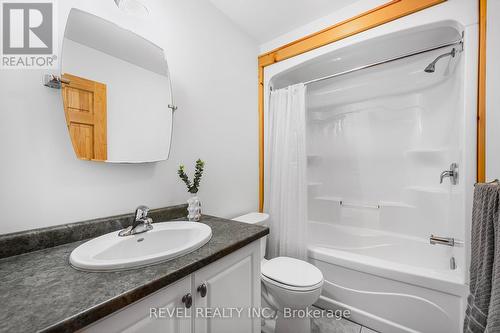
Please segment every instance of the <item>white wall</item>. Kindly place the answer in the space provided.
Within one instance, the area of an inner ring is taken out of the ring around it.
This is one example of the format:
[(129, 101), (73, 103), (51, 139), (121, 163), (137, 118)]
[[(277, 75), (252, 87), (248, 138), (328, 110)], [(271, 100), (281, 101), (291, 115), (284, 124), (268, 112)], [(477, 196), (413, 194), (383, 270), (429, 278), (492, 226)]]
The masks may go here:
[(348, 19), (386, 3), (387, 3), (387, 0), (359, 0), (350, 5), (342, 8), (336, 11), (330, 13), (326, 13), (325, 16), (286, 33), (260, 45), (260, 54), (265, 53), (298, 39), (316, 32)]
[(487, 3), (487, 73), (486, 92), (486, 180), (489, 181), (500, 178), (500, 95), (498, 91), (500, 87), (500, 17), (500, 1), (496, 0), (489, 0)]
[[(43, 87), (41, 81), (44, 70), (0, 70), (0, 204), (2, 233), (47, 226), (105, 216), (130, 212), (139, 204), (145, 204), (153, 208), (186, 202), (188, 195), (176, 174), (177, 165), (184, 162), (190, 167), (199, 156), (206, 161), (206, 174), (202, 182), (200, 193), (205, 213), (228, 217), (257, 209), (258, 190), (257, 99), (257, 61), (258, 47), (244, 34), (234, 27), (226, 17), (205, 0), (147, 0), (151, 13), (147, 20), (134, 20), (117, 11), (113, 1), (85, 0), (79, 4), (82, 9), (106, 14), (106, 18), (122, 23), (165, 49), (173, 79), (175, 103), (180, 107), (174, 117), (173, 143), (169, 161), (137, 165), (119, 165), (82, 161), (75, 158), (66, 127), (59, 91)], [(59, 25), (62, 30), (70, 8), (75, 1), (59, 1)], [(60, 29), (59, 40), (64, 35)]]

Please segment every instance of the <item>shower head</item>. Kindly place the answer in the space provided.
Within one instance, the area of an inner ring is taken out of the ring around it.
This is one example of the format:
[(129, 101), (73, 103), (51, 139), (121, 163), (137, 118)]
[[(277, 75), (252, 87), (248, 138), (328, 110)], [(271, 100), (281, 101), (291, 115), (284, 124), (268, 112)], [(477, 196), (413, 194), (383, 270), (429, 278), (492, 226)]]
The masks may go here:
[(427, 73), (434, 73), (435, 71), (435, 66), (436, 64), (440, 59), (448, 56), (455, 57), (457, 51), (454, 47), (451, 51), (451, 52), (446, 53), (439, 56), (427, 66), (424, 70)]
[(435, 64), (436, 62), (434, 61), (430, 63), (424, 70), (426, 73), (434, 73), (435, 71)]

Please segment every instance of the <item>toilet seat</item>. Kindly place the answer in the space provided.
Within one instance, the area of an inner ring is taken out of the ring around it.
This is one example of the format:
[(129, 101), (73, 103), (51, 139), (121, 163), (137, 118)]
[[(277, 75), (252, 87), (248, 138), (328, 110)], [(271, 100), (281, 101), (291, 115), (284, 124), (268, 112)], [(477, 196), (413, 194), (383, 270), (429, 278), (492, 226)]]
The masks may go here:
[(310, 263), (300, 260), (288, 257), (277, 257), (262, 263), (261, 272), (262, 270), (262, 279), (267, 282), (284, 289), (298, 291), (309, 291), (321, 288), (323, 281), (323, 276), (320, 270)]
[(263, 282), (268, 283), (285, 290), (299, 292), (304, 292), (304, 293), (313, 291), (321, 288), (323, 284), (323, 280), (317, 284), (313, 286), (307, 287), (298, 287), (284, 284), (277, 281), (271, 279), (264, 275), (260, 275)]

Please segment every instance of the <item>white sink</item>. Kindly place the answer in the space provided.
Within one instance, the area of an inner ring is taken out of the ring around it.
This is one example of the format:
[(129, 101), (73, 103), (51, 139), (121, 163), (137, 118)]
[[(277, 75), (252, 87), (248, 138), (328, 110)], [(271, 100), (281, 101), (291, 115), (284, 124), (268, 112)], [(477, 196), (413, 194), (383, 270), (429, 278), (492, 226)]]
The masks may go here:
[(70, 258), (71, 265), (78, 269), (90, 271), (114, 271), (141, 267), (168, 260), (193, 252), (208, 242), (212, 235), (211, 228), (206, 224), (194, 222), (181, 221), (177, 222), (171, 222), (153, 223), (153, 230), (143, 233), (129, 236), (119, 237), (117, 231), (95, 238), (81, 245), (72, 251)]

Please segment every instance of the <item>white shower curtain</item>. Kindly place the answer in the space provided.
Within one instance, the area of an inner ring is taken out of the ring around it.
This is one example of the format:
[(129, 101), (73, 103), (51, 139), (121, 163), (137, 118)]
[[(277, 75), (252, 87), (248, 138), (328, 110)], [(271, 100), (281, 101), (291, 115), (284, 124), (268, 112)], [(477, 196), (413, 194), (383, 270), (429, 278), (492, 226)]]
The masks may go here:
[(267, 135), (266, 174), (266, 207), (270, 217), (270, 232), (268, 248), (268, 257), (287, 256), (302, 259), (307, 258), (306, 239), (307, 208), (306, 141), (305, 135), (306, 127), (305, 100), (306, 88), (304, 84), (299, 84), (271, 92)]

